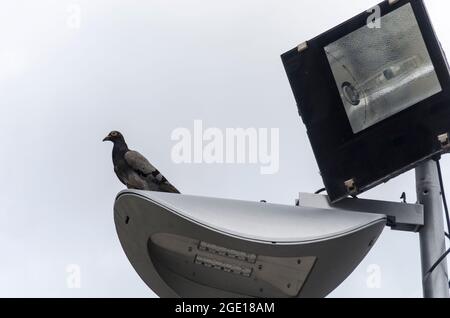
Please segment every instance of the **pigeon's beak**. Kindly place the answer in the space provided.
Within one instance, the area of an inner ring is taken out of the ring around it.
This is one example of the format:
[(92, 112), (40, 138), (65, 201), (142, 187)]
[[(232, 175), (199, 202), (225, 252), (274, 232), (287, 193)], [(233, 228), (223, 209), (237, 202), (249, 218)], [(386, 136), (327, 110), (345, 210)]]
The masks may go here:
[(112, 140), (111, 139), (111, 136), (109, 135), (103, 139), (103, 142), (108, 141)]

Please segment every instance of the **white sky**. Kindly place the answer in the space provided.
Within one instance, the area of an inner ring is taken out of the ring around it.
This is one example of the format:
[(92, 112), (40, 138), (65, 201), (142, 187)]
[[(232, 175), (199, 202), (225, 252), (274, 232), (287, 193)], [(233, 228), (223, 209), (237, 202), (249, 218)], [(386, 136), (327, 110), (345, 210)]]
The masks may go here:
[[(321, 187), (321, 179), (279, 56), (296, 45), (375, 5), (373, 0), (327, 0), (317, 1), (168, 0), (150, 1), (126, 0), (41, 1), (0, 0), (0, 126), (2, 131), (0, 209), (0, 296), (43, 297), (154, 297), (131, 267), (119, 244), (112, 217), (113, 197), (123, 188), (112, 171), (110, 144), (100, 142), (110, 130), (117, 129), (124, 133), (130, 146), (144, 154), (184, 193), (249, 200), (265, 199), (274, 203), (292, 204), (298, 192), (311, 192)], [(263, 177), (256, 166), (220, 165), (175, 165), (170, 159), (172, 129), (179, 127), (191, 128), (195, 119), (202, 119), (206, 126), (219, 128), (236, 127), (280, 128), (280, 173)], [(421, 297), (419, 235), (386, 230), (372, 251), (353, 274), (330, 296), (339, 297)], [(398, 201), (401, 193), (406, 190), (411, 202), (415, 200), (414, 173), (409, 173), (366, 193), (363, 197)], [(435, 27), (446, 51), (450, 52), (449, 20), (450, 1), (428, 0), (428, 5)], [(81, 269), (81, 289), (67, 289), (67, 264), (78, 264)], [(381, 289), (369, 289), (366, 284), (368, 267), (373, 263), (381, 268)], [(68, 18), (74, 11), (73, 4), (78, 4), (81, 11), (81, 28), (71, 28), (74, 22)], [(443, 166), (446, 180), (450, 182), (450, 161), (446, 158)]]

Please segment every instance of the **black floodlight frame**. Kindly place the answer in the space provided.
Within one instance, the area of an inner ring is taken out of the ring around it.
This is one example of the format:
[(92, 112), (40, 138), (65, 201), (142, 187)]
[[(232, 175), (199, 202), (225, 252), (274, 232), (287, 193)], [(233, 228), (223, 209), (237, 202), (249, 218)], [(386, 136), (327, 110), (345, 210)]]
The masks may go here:
[(282, 59), (297, 103), (299, 112), (307, 129), (310, 141), (331, 202), (336, 202), (348, 196), (355, 196), (414, 168), (423, 162), (449, 151), (450, 117), (450, 84), (449, 67), (444, 53), (435, 33), (424, 3), (420, 0), (389, 0), (378, 4), (382, 17), (408, 4), (412, 7), (433, 65), (442, 89), (440, 92), (372, 126), (357, 133), (353, 131), (344, 107), (343, 102), (324, 48), (337, 41), (345, 36), (366, 26), (371, 13), (365, 12), (309, 41), (304, 43), (282, 55)]

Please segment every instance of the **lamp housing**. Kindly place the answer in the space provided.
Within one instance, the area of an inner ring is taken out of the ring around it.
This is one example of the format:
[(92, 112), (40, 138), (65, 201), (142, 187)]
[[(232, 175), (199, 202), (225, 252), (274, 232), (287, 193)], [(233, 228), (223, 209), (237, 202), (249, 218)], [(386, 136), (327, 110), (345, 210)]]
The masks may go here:
[[(423, 162), (448, 151), (450, 144), (450, 80), (448, 64), (422, 0), (401, 0), (380, 2), (376, 10), (369, 10), (283, 54), (282, 59), (297, 103), (298, 109), (306, 128), (330, 201), (336, 202), (351, 195), (357, 195), (388, 180), (416, 167)], [(371, 20), (378, 9), (380, 13), (380, 19)]]

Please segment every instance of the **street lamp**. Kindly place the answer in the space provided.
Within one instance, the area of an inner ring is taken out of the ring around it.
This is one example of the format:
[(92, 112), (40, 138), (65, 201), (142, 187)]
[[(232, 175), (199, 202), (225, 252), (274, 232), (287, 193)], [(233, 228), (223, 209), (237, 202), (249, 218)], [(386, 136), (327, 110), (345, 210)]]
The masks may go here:
[(284, 54), (282, 58), (297, 102), (299, 111), (305, 124), (330, 200), (336, 202), (350, 195), (356, 195), (411, 169), (435, 156), (448, 151), (450, 127), (450, 81), (448, 64), (433, 29), (422, 0), (385, 1), (379, 5), (380, 18), (377, 24), (370, 24), (372, 12), (363, 13)]
[[(129, 260), (144, 282), (160, 297), (204, 297), (213, 298), (236, 297), (290, 298), (326, 296), (344, 281), (353, 271), (373, 246), (386, 225), (387, 217), (383, 214), (396, 209), (385, 205), (377, 209), (379, 214), (365, 213), (357, 208), (352, 210), (278, 205), (258, 202), (250, 202), (143, 191), (125, 190), (117, 196), (114, 208), (114, 218), (119, 239)], [(416, 207), (409, 211), (420, 212)]]

